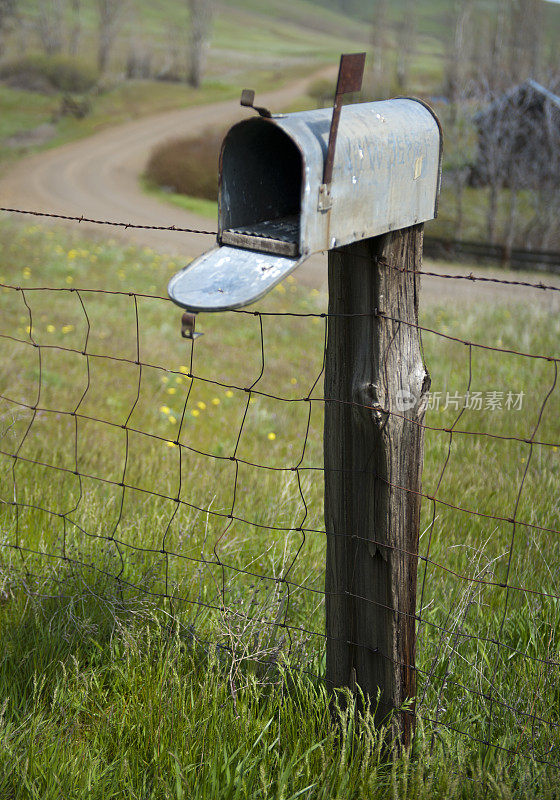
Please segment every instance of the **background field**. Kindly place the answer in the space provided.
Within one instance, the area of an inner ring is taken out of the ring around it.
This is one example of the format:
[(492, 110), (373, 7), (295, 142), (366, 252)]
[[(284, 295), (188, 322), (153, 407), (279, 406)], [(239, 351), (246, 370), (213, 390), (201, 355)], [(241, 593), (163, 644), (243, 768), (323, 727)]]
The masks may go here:
[[(428, 720), (417, 739), (418, 760), (382, 764), (380, 735), (368, 723), (352, 746), (337, 738), (318, 679), (323, 675), (322, 386), (316, 386), (308, 435), (306, 398), (322, 366), (325, 297), (288, 280), (258, 307), (272, 316), (237, 315), (203, 316), (191, 368), (189, 349), (178, 333), (178, 315), (164, 299), (137, 299), (141, 361), (154, 367), (139, 367), (100, 356), (134, 360), (137, 345), (135, 301), (126, 292), (158, 294), (178, 265), (153, 252), (6, 222), (0, 229), (3, 265), (1, 303), (2, 364), (0, 390), (3, 555), (1, 695), (4, 699), (0, 744), (3, 780), (10, 797), (101, 796), (345, 797), (400, 796), (409, 782), (411, 796), (473, 797), (484, 791), (477, 781), (490, 776), (490, 796), (554, 797), (558, 771), (531, 760), (556, 761), (558, 756), (558, 669), (560, 626), (556, 596), (560, 552), (556, 535), (438, 506), (423, 503), (421, 554), (428, 555), (423, 624), (419, 642), (419, 713)], [(509, 518), (525, 475), (516, 519), (556, 531), (560, 523), (557, 498), (560, 396), (553, 363), (472, 349), (471, 391), (525, 392), (522, 411), (467, 411), (460, 420), (438, 498), (478, 513)], [(467, 340), (534, 353), (556, 354), (559, 331), (557, 307), (549, 298), (530, 308), (514, 293), (510, 301), (423, 307), (422, 324)], [(434, 391), (465, 393), (469, 382), (468, 354), (464, 345), (425, 333), (424, 348)], [(434, 493), (450, 444), (448, 428), (458, 411), (429, 411), (423, 486), (427, 495)], [(469, 431), (529, 438), (548, 394), (537, 435), (543, 446), (469, 435)], [(115, 290), (121, 295), (82, 293), (86, 314), (75, 292), (31, 291), (32, 286)], [(505, 577), (512, 534), (514, 543), (508, 583), (536, 593), (510, 591), (503, 627)], [(236, 457), (241, 459), (237, 480), (230, 460), (246, 408), (247, 416)], [(263, 322), (265, 369), (249, 398), (243, 387), (253, 384), (261, 369), (260, 318)], [(20, 594), (21, 581), (42, 597), (32, 602)], [(518, 757), (484, 746), (487, 737)], [(287, 584), (276, 580), (294, 559)], [(285, 660), (296, 670), (290, 678), (280, 669)], [(454, 771), (473, 779), (467, 790)], [(274, 316), (288, 310), (312, 316)]]

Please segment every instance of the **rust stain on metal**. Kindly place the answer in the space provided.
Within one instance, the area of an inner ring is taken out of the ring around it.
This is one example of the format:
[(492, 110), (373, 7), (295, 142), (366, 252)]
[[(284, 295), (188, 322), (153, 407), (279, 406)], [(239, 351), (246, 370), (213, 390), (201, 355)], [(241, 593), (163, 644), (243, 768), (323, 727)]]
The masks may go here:
[(204, 334), (195, 331), (196, 317), (195, 313), (186, 312), (182, 314), (181, 323), (181, 334), (182, 338), (194, 339)]

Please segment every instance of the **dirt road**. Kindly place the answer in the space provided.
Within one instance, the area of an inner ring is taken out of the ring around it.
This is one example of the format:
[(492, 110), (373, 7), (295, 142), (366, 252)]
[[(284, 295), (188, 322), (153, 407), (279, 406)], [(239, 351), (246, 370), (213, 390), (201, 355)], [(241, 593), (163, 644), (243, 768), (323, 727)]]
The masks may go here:
[[(142, 192), (138, 178), (143, 171), (151, 149), (163, 140), (187, 134), (196, 134), (215, 124), (223, 125), (255, 113), (241, 108), (238, 101), (229, 101), (209, 105), (172, 111), (133, 121), (105, 130), (85, 139), (25, 158), (16, 164), (0, 181), (0, 205), (133, 223), (206, 229), (215, 229), (215, 223), (146, 195)], [(145, 245), (174, 256), (181, 260), (196, 256), (213, 245), (213, 237), (176, 232), (134, 230), (120, 231), (112, 228), (109, 235), (140, 245)], [(471, 298), (476, 300), (490, 295), (501, 298), (512, 297), (512, 290), (480, 284), (425, 278), (424, 283), (424, 296), (431, 299)], [(258, 97), (258, 102), (279, 112), (302, 95), (310, 82), (317, 78), (317, 74), (280, 89)], [(304, 285), (326, 289), (326, 256), (319, 255), (311, 258), (295, 274)], [(334, 68), (320, 73), (324, 77), (337, 72)], [(539, 302), (545, 293), (533, 293)], [(440, 271), (453, 271), (447, 264)], [(510, 275), (517, 280), (519, 273)], [(470, 270), (458, 269), (458, 273)]]
[[(212, 230), (217, 226), (215, 222), (162, 202), (143, 193), (137, 179), (143, 171), (152, 148), (165, 139), (199, 133), (213, 125), (223, 125), (253, 115), (252, 111), (243, 108), (234, 100), (203, 106), (171, 111), (126, 123), (103, 131), (88, 138), (28, 157), (19, 162), (0, 181), (0, 205), (117, 221)], [(213, 237), (175, 232), (110, 229), (110, 235), (141, 245), (145, 245), (180, 258), (194, 257), (213, 245)], [(276, 111), (280, 111), (305, 93), (306, 88), (317, 74), (283, 88), (258, 97), (258, 102)], [(336, 75), (336, 68), (320, 72), (321, 76)], [(324, 259), (315, 259), (319, 271), (324, 272)]]

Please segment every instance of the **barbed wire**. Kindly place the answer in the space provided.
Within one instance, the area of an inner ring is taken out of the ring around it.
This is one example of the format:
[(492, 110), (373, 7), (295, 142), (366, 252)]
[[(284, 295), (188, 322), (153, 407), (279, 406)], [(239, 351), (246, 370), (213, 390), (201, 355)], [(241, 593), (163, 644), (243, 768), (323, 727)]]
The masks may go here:
[[(173, 225), (169, 226), (161, 226), (95, 219), (83, 216), (64, 215), (55, 213), (6, 207), (0, 207), (0, 212), (71, 221), (118, 227), (125, 229), (138, 229), (181, 232), (188, 233), (217, 236), (217, 231), (211, 230), (184, 228)], [(476, 275), (471, 272), (465, 275), (442, 273), (420, 269), (412, 271), (406, 268), (391, 264), (383, 259), (378, 259), (378, 264), (383, 261), (383, 265), (402, 273), (416, 272), (415, 274), (436, 278), (497, 284), (542, 290), (555, 291), (560, 291), (560, 286), (538, 282), (523, 281)], [(341, 248), (333, 248), (332, 252), (342, 252)], [(352, 257), (363, 258), (358, 253)]]
[(165, 231), (171, 231), (207, 235), (216, 235), (216, 231), (203, 230), (180, 227), (174, 225), (168, 226), (160, 226), (156, 225), (104, 220), (86, 217), (82, 215), (78, 216), (68, 215), (57, 213), (32, 210), (27, 210), (5, 207), (0, 207), (1, 212), (33, 216), (36, 217), (56, 219), (60, 220), (116, 227), (127, 229), (135, 229)]

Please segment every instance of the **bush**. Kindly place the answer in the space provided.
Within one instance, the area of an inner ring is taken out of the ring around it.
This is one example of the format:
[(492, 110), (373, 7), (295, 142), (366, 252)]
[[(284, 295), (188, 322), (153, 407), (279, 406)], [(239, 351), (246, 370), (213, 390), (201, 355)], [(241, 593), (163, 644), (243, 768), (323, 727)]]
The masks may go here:
[(59, 91), (67, 93), (81, 93), (89, 91), (97, 84), (98, 74), (95, 69), (77, 60), (64, 56), (33, 55), (19, 58), (5, 63), (0, 66), (0, 78), (18, 88), (40, 91)]
[(212, 129), (195, 138), (181, 138), (168, 141), (154, 148), (147, 166), (145, 176), (151, 182), (159, 186), (172, 189), (181, 194), (212, 200), (217, 200), (218, 184), (218, 158), (221, 145), (225, 132)]
[(333, 104), (336, 89), (335, 84), (330, 79), (320, 78), (314, 81), (313, 81), (307, 90), (307, 95), (314, 100), (318, 108), (329, 106)]

